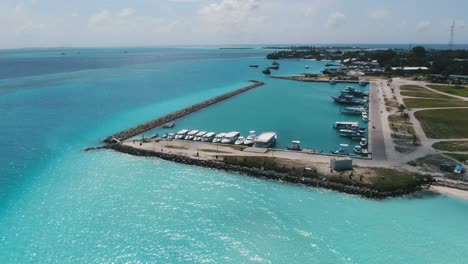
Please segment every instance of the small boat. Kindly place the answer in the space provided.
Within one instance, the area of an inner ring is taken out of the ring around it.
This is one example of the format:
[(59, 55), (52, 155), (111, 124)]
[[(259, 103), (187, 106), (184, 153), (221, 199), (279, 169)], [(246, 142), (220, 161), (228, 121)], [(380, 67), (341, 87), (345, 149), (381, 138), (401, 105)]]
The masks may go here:
[(349, 154), (348, 148), (348, 144), (340, 144), (340, 148), (339, 149), (335, 151), (331, 151), (332, 154), (343, 156), (348, 156)]
[(370, 95), (368, 93), (357, 90), (352, 86), (349, 86), (345, 89), (341, 91), (341, 94), (346, 95), (350, 95), (358, 97), (366, 97)]
[(206, 134), (207, 134), (207, 131), (201, 131), (197, 133), (193, 139), (193, 141), (201, 141), (202, 137)]
[(307, 64), (305, 67), (305, 69), (309, 69), (310, 68)]
[(271, 73), (270, 69), (268, 68), (267, 68), (263, 70), (262, 73), (268, 75), (272, 74)]
[(214, 138), (212, 142), (215, 143), (220, 143), (224, 138), (226, 134), (227, 133), (220, 133), (218, 134), (214, 137)]
[(245, 141), (245, 137), (241, 136), (233, 143), (236, 145), (243, 145), (243, 144)]
[(337, 83), (335, 79), (331, 78), (329, 82), (331, 85), (335, 85)]
[(183, 129), (185, 130), (182, 130), (178, 132), (177, 133), (174, 137), (176, 139), (184, 139), (187, 134), (189, 131), (187, 129)]
[(360, 145), (356, 145), (353, 149), (354, 152), (358, 154), (362, 154), (362, 147)]
[(202, 142), (212, 142), (214, 139), (216, 135), (215, 132), (209, 132), (202, 136), (201, 141)]
[(300, 145), (301, 142), (299, 141), (295, 141), (297, 140), (293, 141), (292, 142), (291, 146), (287, 147), (288, 150), (297, 151), (302, 151), (302, 147)]
[(184, 139), (187, 140), (193, 140), (195, 138), (196, 134), (197, 134), (201, 131), (197, 130), (193, 130), (189, 132), (188, 132)]
[(362, 147), (366, 147), (368, 144), (368, 142), (366, 138), (361, 138), (360, 145)]
[(364, 80), (360, 80), (359, 83), (360, 86), (367, 86), (369, 82)]
[(342, 121), (338, 121), (340, 122), (335, 122), (334, 127), (336, 129), (350, 129), (348, 128), (359, 126), (359, 124), (358, 122)]
[(174, 133), (170, 133), (167, 135), (167, 139), (175, 139), (176, 138), (176, 134)]
[(276, 61), (275, 61), (271, 64), (274, 66), (280, 66), (280, 64)]
[(355, 99), (353, 96), (349, 95), (345, 95), (341, 94), (340, 96), (332, 96), (332, 98), (335, 102), (340, 104), (355, 105), (362, 105), (368, 102), (364, 99)]
[(279, 70), (277, 69), (279, 69), (279, 65), (272, 65), (274, 66), (270, 66), (269, 69)]
[(243, 144), (247, 146), (253, 146), (256, 136), (256, 131), (252, 131), (254, 130), (250, 131), (249, 130), (249, 135), (245, 140)]
[(171, 123), (167, 123), (162, 126), (164, 128), (173, 128), (175, 125), (175, 123), (169, 122)]
[(222, 144), (231, 144), (235, 143), (235, 141), (239, 138), (240, 134), (240, 132), (235, 131), (227, 133), (221, 141)]
[(160, 134), (156, 133), (150, 138), (154, 139), (159, 137), (159, 135)]
[(249, 65), (249, 67), (254, 68), (258, 68), (260, 66), (256, 65)]
[(369, 119), (367, 114), (362, 114), (362, 119), (364, 122), (368, 122), (369, 120)]
[(161, 138), (166, 139), (168, 136), (168, 134), (163, 134), (161, 137)]
[(268, 148), (275, 145), (277, 138), (277, 134), (273, 132), (266, 132), (259, 135), (259, 136), (255, 138), (254, 145), (255, 148)]

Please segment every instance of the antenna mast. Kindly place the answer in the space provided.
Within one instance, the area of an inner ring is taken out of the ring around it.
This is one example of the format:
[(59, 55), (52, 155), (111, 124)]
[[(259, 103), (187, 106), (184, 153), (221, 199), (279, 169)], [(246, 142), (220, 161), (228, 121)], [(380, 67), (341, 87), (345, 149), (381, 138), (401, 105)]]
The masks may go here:
[(455, 22), (454, 20), (451, 26), (450, 33), (449, 49), (450, 47), (451, 51), (454, 47), (455, 30)]

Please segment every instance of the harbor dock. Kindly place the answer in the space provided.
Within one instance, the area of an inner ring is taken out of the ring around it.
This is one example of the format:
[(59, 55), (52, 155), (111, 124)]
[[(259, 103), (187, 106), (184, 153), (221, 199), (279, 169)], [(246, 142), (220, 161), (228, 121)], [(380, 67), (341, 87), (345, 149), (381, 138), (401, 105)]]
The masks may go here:
[(216, 97), (194, 105), (187, 107), (183, 109), (153, 120), (117, 133), (105, 139), (103, 143), (113, 143), (122, 141), (150, 130), (157, 127), (173, 121), (180, 118), (222, 101), (242, 93), (258, 87), (264, 85), (262, 81), (250, 80), (253, 84), (236, 90)]

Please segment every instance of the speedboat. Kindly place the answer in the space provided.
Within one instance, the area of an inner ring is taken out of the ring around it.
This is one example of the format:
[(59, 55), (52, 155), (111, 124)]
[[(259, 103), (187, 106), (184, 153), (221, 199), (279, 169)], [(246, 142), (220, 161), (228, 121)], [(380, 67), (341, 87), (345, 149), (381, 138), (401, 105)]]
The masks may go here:
[(297, 151), (302, 151), (302, 147), (300, 145), (301, 142), (299, 141), (295, 141), (297, 140), (293, 141), (292, 142), (291, 146), (287, 147), (288, 150)]
[(369, 120), (369, 119), (367, 114), (362, 114), (362, 119), (364, 122), (368, 122)]
[(185, 129), (183, 130), (182, 130), (178, 132), (177, 133), (174, 138), (177, 139), (184, 139), (187, 134), (189, 131)]
[(305, 69), (309, 69), (310, 68), (307, 64), (305, 67)]
[(185, 135), (185, 140), (193, 140), (195, 138), (196, 134), (197, 134), (201, 131), (197, 130), (193, 130), (189, 132), (188, 132), (186, 136)]
[(241, 136), (235, 141), (235, 143), (233, 144), (238, 145), (243, 145), (243, 144), (245, 141), (245, 137)]
[(175, 139), (176, 135), (175, 133), (170, 133), (167, 135), (167, 139)]
[(240, 134), (240, 132), (235, 131), (227, 133), (221, 141), (222, 144), (231, 144), (235, 143), (235, 141), (239, 138)]
[(201, 142), (212, 142), (215, 137), (216, 133), (215, 135), (215, 132), (210, 132), (208, 133), (207, 133), (201, 137)]
[(366, 138), (361, 138), (360, 145), (362, 147), (366, 147), (368, 144), (368, 142)]
[(224, 138), (226, 134), (227, 133), (220, 133), (216, 135), (212, 142), (215, 143), (221, 143), (221, 142)]
[(254, 143), (256, 136), (256, 131), (252, 131), (254, 130), (250, 131), (249, 130), (249, 135), (245, 140), (243, 144), (248, 146), (252, 146)]
[(202, 137), (208, 132), (206, 131), (201, 131), (197, 133), (193, 139), (193, 141), (201, 141)]
[(353, 149), (354, 152), (358, 154), (362, 154), (362, 147), (360, 145), (356, 145)]
[(171, 122), (169, 123), (167, 123), (162, 126), (164, 128), (173, 128), (175, 125), (175, 123)]
[(335, 151), (331, 151), (332, 154), (343, 156), (348, 156), (349, 154), (348, 148), (348, 144), (340, 144), (340, 148), (339, 149)]
[(259, 148), (268, 148), (272, 146), (276, 143), (277, 138), (277, 134), (273, 132), (266, 132), (259, 135), (259, 136), (255, 138), (254, 143), (254, 147)]

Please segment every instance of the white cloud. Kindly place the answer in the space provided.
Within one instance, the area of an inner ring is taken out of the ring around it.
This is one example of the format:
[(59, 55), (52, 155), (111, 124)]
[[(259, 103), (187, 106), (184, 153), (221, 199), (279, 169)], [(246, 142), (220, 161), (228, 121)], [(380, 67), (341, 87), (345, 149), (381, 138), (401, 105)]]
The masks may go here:
[(382, 19), (386, 17), (388, 13), (387, 10), (381, 8), (373, 10), (369, 15), (369, 18), (374, 20), (378, 20)]
[(111, 15), (109, 11), (107, 10), (103, 10), (93, 15), (89, 18), (89, 26), (91, 27), (95, 27), (99, 26), (106, 21), (109, 20)]
[(327, 25), (330, 27), (339, 27), (345, 24), (346, 20), (346, 16), (342, 13), (340, 12), (336, 12), (331, 14), (330, 14), (328, 18)]
[(124, 18), (127, 17), (134, 15), (137, 12), (134, 9), (130, 8), (125, 8), (124, 10), (123, 8), (119, 14), (119, 16)]
[(423, 20), (425, 21), (421, 21), (417, 24), (416, 29), (416, 30), (421, 32), (426, 30), (433, 24), (428, 20)]
[(222, 0), (221, 2), (215, 3), (210, 4), (201, 8), (198, 13), (206, 21), (208, 25), (216, 26), (218, 30), (219, 29), (225, 29), (229, 30), (228, 26), (229, 27), (236, 25), (249, 24), (249, 20), (253, 17), (252, 16), (253, 11), (259, 7), (261, 0)]

